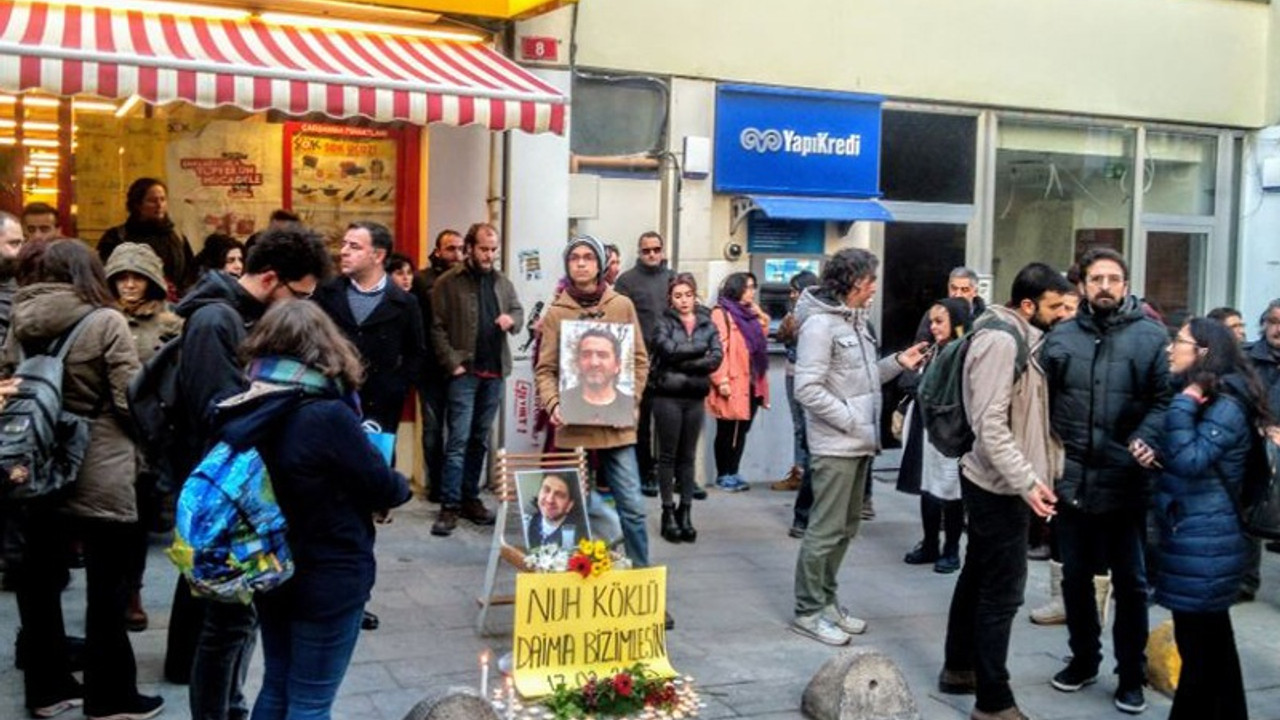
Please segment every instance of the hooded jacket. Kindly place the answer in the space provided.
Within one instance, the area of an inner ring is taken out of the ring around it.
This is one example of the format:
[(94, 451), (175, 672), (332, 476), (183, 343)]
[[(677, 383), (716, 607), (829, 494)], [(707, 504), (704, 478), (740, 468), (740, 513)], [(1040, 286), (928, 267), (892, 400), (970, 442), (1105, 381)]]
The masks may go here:
[[(1243, 534), (1232, 494), (1239, 496), (1254, 425), (1238, 389), (1233, 392), (1230, 387), (1244, 384), (1239, 375), (1222, 378), (1225, 389), (1204, 406), (1182, 393), (1174, 397), (1164, 415), (1161, 454), (1163, 469), (1158, 480), (1153, 511), (1161, 531), (1159, 541), (1159, 571), (1156, 576), (1156, 602), (1172, 610), (1184, 612), (1224, 612), (1235, 602), (1249, 554), (1249, 541)], [(1232, 487), (1230, 495), (1223, 483)]]
[[(975, 435), (973, 448), (960, 459), (964, 477), (986, 491), (1001, 495), (1023, 495), (1038, 481), (1051, 488), (1062, 468), (1062, 447), (1050, 429), (1048, 389), (1044, 372), (1037, 362), (1036, 352), (1046, 335), (1013, 310), (993, 305), (974, 324), (975, 329), (965, 356), (962, 389), (965, 411)], [(1009, 333), (999, 330), (982, 330), (983, 323), (992, 319), (1004, 322), (1020, 333), (1029, 350), (1027, 369), (1016, 375), (1017, 342)]]
[[(629, 299), (610, 288), (606, 288), (598, 304), (590, 308), (583, 308), (566, 292), (561, 292), (544, 315), (541, 344), (535, 371), (535, 379), (540, 403), (550, 415), (560, 403), (560, 340), (561, 324), (566, 321), (589, 320), (608, 323), (623, 323), (633, 325), (634, 355), (635, 398), (643, 396), (649, 371), (649, 359), (635, 308)], [(636, 426), (622, 427), (565, 425), (555, 429), (555, 445), (564, 448), (606, 449), (634, 445), (637, 435)]]
[(657, 396), (698, 399), (704, 399), (712, 387), (708, 376), (722, 364), (723, 354), (718, 331), (712, 322), (710, 313), (704, 306), (695, 307), (695, 323), (692, 333), (688, 331), (678, 312), (670, 308), (657, 319), (652, 342), (648, 346), (652, 368), (649, 386), (650, 394)]
[[(136, 474), (135, 449), (127, 434), (128, 412), (126, 390), (130, 380), (140, 367), (136, 350), (123, 315), (111, 308), (93, 316), (70, 349), (64, 363), (63, 408), (90, 420), (90, 441), (79, 475), (62, 507), (73, 516), (133, 523), (137, 518), (134, 482)], [(42, 352), (54, 341), (68, 332), (75, 323), (96, 309), (77, 295), (71, 285), (60, 283), (36, 283), (19, 288), (14, 297), (12, 331), (3, 351), (5, 375), (11, 375), (19, 360), (17, 342), (29, 353)]]
[(197, 268), (194, 254), (189, 242), (173, 225), (171, 221), (157, 222), (146, 222), (131, 217), (125, 223), (107, 230), (98, 242), (96, 248), (100, 258), (105, 265), (113, 252), (120, 244), (129, 242), (145, 244), (153, 249), (162, 261), (164, 277), (175, 287), (175, 298), (183, 295), (196, 280)]
[[(140, 362), (145, 364), (161, 346), (181, 333), (182, 319), (172, 312), (164, 300), (152, 299), (137, 304), (131, 307), (122, 307), (138, 350)], [(115, 286), (115, 276), (127, 272), (133, 272), (147, 279), (161, 296), (167, 292), (160, 259), (148, 246), (136, 243), (123, 243), (116, 248), (107, 262), (105, 270), (109, 285), (114, 295), (118, 296)]]
[(221, 439), (236, 448), (256, 446), (268, 469), (277, 501), (288, 522), (287, 539), (295, 561), (295, 573), (289, 582), (258, 598), (258, 602), (274, 606), (291, 617), (315, 620), (338, 614), (367, 603), (376, 575), (372, 513), (401, 505), (411, 497), (406, 479), (389, 467), (361, 430), (359, 413), (352, 403), (335, 395), (305, 396), (297, 389), (255, 382), (249, 391), (218, 404), (215, 417)]
[(1146, 316), (1137, 297), (1127, 296), (1116, 310), (1106, 315), (1096, 314), (1088, 303), (1082, 303), (1077, 317), (1063, 322), (1047, 335), (1040, 360), (1049, 382), (1052, 426), (1065, 447), (1066, 456), (1063, 476), (1056, 489), (1060, 501), (1087, 513), (1104, 513), (1123, 509), (1138, 510), (1145, 508), (1149, 497), (1147, 476), (1128, 450), (1130, 442), (1139, 437), (1152, 448), (1161, 448), (1162, 415), (1171, 397), (1169, 369), (1165, 349), (1170, 339), (1164, 327)]
[(874, 455), (880, 448), (881, 386), (897, 377), (903, 370), (895, 355), (878, 360), (876, 342), (867, 324), (866, 312), (824, 299), (809, 288), (798, 299), (795, 311), (799, 325), (794, 396), (805, 411), (807, 437), (811, 454), (818, 456), (855, 457)]

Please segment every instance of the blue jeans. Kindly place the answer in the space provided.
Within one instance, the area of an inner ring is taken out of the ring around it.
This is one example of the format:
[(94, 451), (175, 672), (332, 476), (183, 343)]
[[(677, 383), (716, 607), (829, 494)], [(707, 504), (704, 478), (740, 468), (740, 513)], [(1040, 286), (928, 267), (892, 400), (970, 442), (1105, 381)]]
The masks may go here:
[(188, 693), (193, 720), (222, 720), (236, 713), (247, 714), (248, 704), (243, 693), (247, 672), (253, 653), (258, 627), (258, 619), (254, 606), (237, 603), (208, 600), (205, 606), (203, 622), (195, 652)]
[(649, 561), (647, 529), (645, 523), (645, 504), (640, 487), (640, 474), (634, 444), (621, 447), (596, 450), (603, 471), (608, 480), (620, 520), (627, 555), (636, 567), (648, 567)]
[(443, 483), (445, 450), (444, 443), (447, 418), (447, 407), (449, 379), (443, 373), (439, 378), (428, 383), (418, 391), (423, 417), (422, 443), (429, 497), (438, 501)]
[(1097, 670), (1102, 661), (1099, 624), (1093, 576), (1104, 568), (1110, 570), (1115, 604), (1113, 639), (1121, 688), (1140, 687), (1145, 681), (1145, 648), (1148, 632), (1147, 590), (1143, 546), (1145, 530), (1145, 511), (1141, 509), (1095, 514), (1085, 513), (1063, 504), (1055, 520), (1057, 536), (1063, 569), (1062, 589), (1073, 662), (1084, 670)]
[(503, 398), (504, 382), (502, 378), (484, 378), (468, 373), (452, 379), (449, 384), (447, 417), (448, 435), (446, 447), (441, 500), (443, 506), (457, 508), (462, 502), (477, 500), (479, 496), (479, 481), (488, 450), (490, 431)]
[(332, 706), (348, 667), (359, 635), (363, 609), (361, 605), (343, 613), (318, 620), (297, 619), (285, 608), (263, 607), (261, 625), (264, 666), (263, 684), (253, 708), (251, 720), (330, 720)]
[(785, 379), (785, 391), (791, 414), (793, 429), (794, 465), (803, 469), (807, 469), (809, 462), (809, 450), (807, 441), (806, 422), (805, 413), (802, 405), (797, 402), (794, 395), (795, 380), (793, 375), (787, 375)]

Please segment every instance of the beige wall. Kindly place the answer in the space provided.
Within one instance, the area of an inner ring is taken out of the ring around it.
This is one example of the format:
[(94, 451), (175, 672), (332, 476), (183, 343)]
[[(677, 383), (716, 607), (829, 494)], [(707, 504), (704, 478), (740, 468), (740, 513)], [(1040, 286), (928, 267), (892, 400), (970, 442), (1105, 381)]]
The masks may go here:
[(918, 0), (807, 0), (781, 5), (771, 0), (589, 0), (579, 5), (578, 64), (586, 67), (886, 94), (890, 97), (1242, 127), (1260, 127), (1276, 120), (1280, 105), (1280, 75), (1280, 49), (1269, 41), (1280, 22), (1280, 7), (1242, 0), (973, 0), (958, 3)]

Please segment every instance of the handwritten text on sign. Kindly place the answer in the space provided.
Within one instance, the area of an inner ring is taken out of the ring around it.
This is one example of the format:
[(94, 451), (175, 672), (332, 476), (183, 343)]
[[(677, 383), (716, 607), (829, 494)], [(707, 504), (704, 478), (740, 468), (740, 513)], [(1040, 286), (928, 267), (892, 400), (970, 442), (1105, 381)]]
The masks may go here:
[(558, 683), (577, 688), (592, 678), (606, 678), (640, 661), (663, 678), (676, 675), (668, 660), (664, 627), (666, 567), (639, 569), (610, 571), (600, 576), (586, 579), (575, 573), (522, 573), (517, 576), (514, 661), (516, 689), (526, 698), (550, 695)]

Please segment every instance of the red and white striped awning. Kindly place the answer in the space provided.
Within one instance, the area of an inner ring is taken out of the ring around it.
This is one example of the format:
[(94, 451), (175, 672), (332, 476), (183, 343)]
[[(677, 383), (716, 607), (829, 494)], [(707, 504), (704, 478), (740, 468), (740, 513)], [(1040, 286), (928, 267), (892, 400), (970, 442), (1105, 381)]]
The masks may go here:
[(459, 126), (478, 124), (493, 130), (564, 133), (567, 100), (559, 91), (499, 54), (479, 44), (357, 31), (270, 25), (256, 19), (226, 20), (114, 10), (103, 7), (0, 0), (0, 90), (15, 92), (37, 89), (64, 96), (85, 95), (119, 99), (136, 95), (150, 103), (163, 104), (180, 100), (205, 108), (230, 105), (251, 111), (277, 110), (293, 115), (319, 112), (337, 118), (363, 116), (379, 121), (438, 122)]

